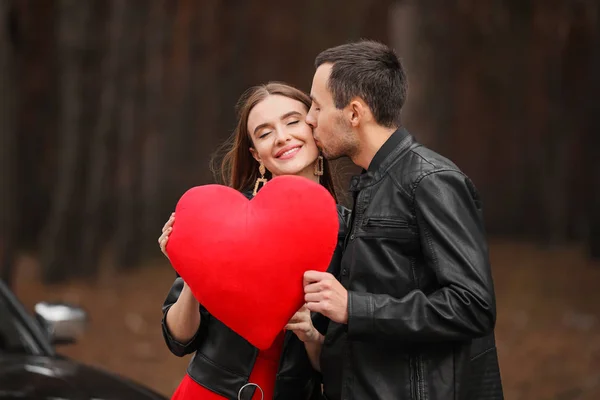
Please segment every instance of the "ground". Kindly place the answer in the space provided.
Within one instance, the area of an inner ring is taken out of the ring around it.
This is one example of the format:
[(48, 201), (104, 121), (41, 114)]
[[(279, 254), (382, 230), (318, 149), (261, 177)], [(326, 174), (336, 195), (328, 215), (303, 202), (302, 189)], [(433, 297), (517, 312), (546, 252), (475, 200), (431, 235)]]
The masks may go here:
[[(498, 316), (496, 333), (506, 400), (595, 400), (600, 398), (600, 270), (600, 263), (593, 264), (583, 258), (581, 249), (576, 247), (547, 250), (532, 245), (499, 240), (492, 240), (491, 252), (497, 297)], [(35, 259), (24, 256), (19, 263), (15, 291), (30, 311), (37, 301), (48, 300), (69, 302), (85, 307), (90, 317), (88, 331), (78, 344), (61, 347), (59, 352), (88, 364), (111, 370), (145, 384), (169, 396), (184, 374), (189, 358), (178, 358), (170, 354), (164, 344), (160, 329), (161, 305), (174, 277), (173, 271), (165, 261), (159, 260), (154, 264), (119, 276), (105, 267), (105, 273), (94, 284), (75, 282), (52, 286), (45, 286), (39, 283)]]

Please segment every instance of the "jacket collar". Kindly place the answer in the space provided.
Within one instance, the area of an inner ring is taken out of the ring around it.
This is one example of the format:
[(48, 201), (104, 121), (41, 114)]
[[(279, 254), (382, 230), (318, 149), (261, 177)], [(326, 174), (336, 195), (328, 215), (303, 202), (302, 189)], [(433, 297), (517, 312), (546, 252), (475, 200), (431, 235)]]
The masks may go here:
[(371, 184), (379, 180), (391, 165), (398, 157), (405, 150), (415, 141), (411, 134), (405, 128), (401, 127), (395, 131), (381, 147), (374, 156), (367, 170), (362, 170), (361, 174), (353, 177), (350, 182), (350, 191), (358, 191)]

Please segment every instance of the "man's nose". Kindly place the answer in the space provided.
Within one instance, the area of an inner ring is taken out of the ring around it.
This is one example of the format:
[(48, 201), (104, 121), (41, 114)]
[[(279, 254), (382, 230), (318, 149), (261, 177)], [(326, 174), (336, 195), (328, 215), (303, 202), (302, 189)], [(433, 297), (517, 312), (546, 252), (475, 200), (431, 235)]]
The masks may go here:
[(317, 122), (315, 117), (313, 116), (312, 109), (311, 109), (307, 115), (306, 118), (306, 123), (313, 129), (315, 129), (317, 125)]

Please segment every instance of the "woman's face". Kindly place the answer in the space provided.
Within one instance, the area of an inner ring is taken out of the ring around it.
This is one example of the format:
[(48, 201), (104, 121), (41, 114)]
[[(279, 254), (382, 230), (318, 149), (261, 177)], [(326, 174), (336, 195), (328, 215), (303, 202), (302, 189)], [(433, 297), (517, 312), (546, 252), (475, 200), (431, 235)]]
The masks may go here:
[(248, 131), (255, 148), (249, 149), (257, 161), (262, 161), (264, 165), (274, 176), (285, 175), (304, 175), (308, 177), (313, 171), (315, 161), (318, 156), (318, 150), (312, 135), (312, 128), (304, 122), (308, 111), (302, 102), (279, 95), (270, 95), (251, 109), (248, 120)]

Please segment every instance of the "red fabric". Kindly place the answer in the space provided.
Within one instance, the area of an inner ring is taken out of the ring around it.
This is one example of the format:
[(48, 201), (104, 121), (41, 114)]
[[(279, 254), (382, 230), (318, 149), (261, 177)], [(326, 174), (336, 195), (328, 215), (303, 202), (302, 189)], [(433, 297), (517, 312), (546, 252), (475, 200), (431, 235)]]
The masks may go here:
[(192, 188), (185, 193), (177, 204), (175, 222), (166, 248), (172, 265), (188, 285), (199, 302), (215, 317), (259, 349), (269, 348), (278, 334), (304, 302), (303, 275), (307, 269), (326, 271), (334, 251), (339, 225), (335, 201), (328, 191), (319, 184), (298, 176), (280, 176), (269, 181), (251, 201), (233, 188), (217, 185), (208, 185)]
[[(248, 382), (254, 383), (260, 386), (264, 393), (264, 400), (273, 399), (275, 382), (279, 361), (283, 346), (284, 333), (282, 332), (277, 337), (272, 346), (266, 350), (260, 351), (257, 358)], [(182, 381), (172, 396), (172, 400), (222, 400), (226, 398), (211, 391), (200, 385), (193, 380), (186, 374)], [(257, 388), (251, 400), (261, 400), (261, 393)], [(249, 387), (245, 390), (250, 391), (253, 387)]]

